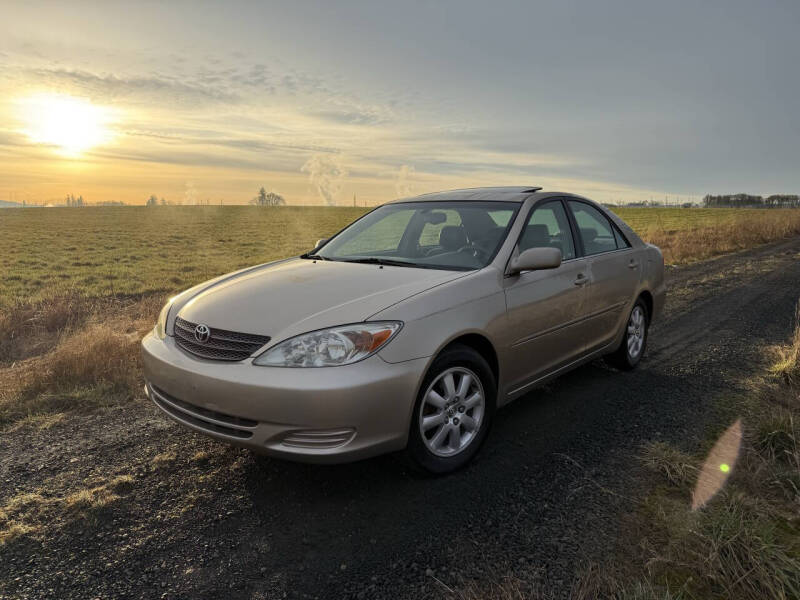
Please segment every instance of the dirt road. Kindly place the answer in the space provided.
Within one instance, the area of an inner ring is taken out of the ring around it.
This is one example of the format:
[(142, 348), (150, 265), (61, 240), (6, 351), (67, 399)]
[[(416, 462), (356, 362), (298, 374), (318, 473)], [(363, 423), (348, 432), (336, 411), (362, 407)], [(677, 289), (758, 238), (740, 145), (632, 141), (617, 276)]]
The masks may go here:
[[(708, 434), (722, 429), (731, 416), (725, 400), (743, 392), (745, 379), (764, 362), (763, 347), (786, 339), (800, 291), (800, 238), (670, 271), (668, 309), (652, 331), (648, 352), (639, 370), (622, 374), (594, 362), (525, 397), (498, 414), (493, 433), (474, 465), (441, 480), (412, 476), (392, 456), (336, 467), (303, 466), (260, 457), (203, 438), (168, 422), (144, 400), (67, 420), (44, 431), (24, 429), (0, 435), (0, 507), (21, 493), (39, 493), (43, 527), (0, 546), (0, 597), (92, 598), (96, 597), (369, 598), (452, 597), (447, 590), (474, 581), (497, 581), (512, 573), (526, 585), (565, 595), (581, 561), (601, 558), (619, 539), (619, 518), (630, 506), (642, 471), (635, 457), (644, 441), (666, 440), (693, 451)], [(100, 486), (110, 495), (86, 509), (65, 499), (70, 493)], [(122, 475), (133, 479), (119, 484), (111, 481)]]

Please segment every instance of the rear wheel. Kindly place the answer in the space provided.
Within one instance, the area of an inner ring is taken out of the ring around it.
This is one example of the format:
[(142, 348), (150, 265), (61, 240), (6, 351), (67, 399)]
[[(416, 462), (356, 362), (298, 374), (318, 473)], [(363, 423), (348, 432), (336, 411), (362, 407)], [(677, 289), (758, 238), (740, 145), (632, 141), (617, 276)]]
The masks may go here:
[(407, 453), (415, 465), (431, 473), (442, 474), (458, 469), (471, 460), (488, 434), (495, 408), (496, 394), (496, 381), (486, 360), (477, 352), (470, 347), (457, 345), (445, 351), (435, 360), (423, 382), (413, 412)]
[(634, 304), (625, 327), (625, 332), (620, 345), (615, 352), (607, 357), (607, 361), (612, 365), (623, 370), (630, 370), (636, 367), (644, 354), (648, 334), (649, 316), (644, 302), (641, 298)]

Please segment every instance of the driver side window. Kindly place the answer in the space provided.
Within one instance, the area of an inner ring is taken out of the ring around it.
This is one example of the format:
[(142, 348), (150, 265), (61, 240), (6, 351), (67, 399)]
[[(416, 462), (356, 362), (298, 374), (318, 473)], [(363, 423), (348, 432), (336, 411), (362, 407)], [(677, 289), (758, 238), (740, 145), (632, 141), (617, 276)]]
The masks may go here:
[(530, 215), (527, 223), (519, 242), (519, 252), (536, 247), (552, 247), (560, 249), (562, 254), (562, 261), (575, 258), (575, 247), (567, 215), (560, 200), (552, 200), (536, 206)]

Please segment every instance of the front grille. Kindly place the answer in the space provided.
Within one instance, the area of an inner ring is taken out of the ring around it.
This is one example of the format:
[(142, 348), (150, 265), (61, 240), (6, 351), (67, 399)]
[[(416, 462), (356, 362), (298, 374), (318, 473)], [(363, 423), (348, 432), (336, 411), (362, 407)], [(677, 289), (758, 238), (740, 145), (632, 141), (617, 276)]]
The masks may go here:
[(175, 323), (174, 331), (176, 342), (183, 350), (195, 356), (206, 359), (224, 361), (240, 361), (247, 358), (270, 341), (270, 336), (256, 335), (211, 328), (209, 340), (200, 343), (195, 337), (195, 329), (198, 325), (178, 317)]
[(148, 384), (151, 399), (164, 411), (177, 419), (212, 433), (220, 434), (240, 439), (248, 439), (252, 437), (252, 431), (246, 430), (257, 427), (258, 423), (252, 420), (229, 415), (194, 405), (176, 398), (168, 394), (155, 386)]
[(326, 430), (315, 430), (293, 431), (286, 435), (282, 440), (282, 444), (286, 446), (313, 449), (329, 449), (341, 446), (351, 441), (355, 434), (354, 428), (342, 428), (344, 429)]

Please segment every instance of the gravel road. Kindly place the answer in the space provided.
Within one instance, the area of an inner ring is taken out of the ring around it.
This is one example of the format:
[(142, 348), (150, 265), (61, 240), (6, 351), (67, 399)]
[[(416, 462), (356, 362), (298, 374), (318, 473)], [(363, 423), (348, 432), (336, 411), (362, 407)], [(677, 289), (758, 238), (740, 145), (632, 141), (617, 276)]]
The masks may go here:
[[(391, 455), (351, 465), (320, 467), (281, 462), (216, 443), (171, 424), (144, 400), (67, 419), (46, 430), (21, 429), (0, 435), (0, 508), (19, 493), (41, 494), (42, 530), (19, 537), (0, 547), (0, 598), (213, 598), (441, 598), (470, 582), (494, 582), (512, 574), (528, 586), (564, 596), (582, 561), (600, 559), (618, 542), (620, 516), (633, 505), (632, 496), (643, 473), (635, 457), (644, 441), (666, 440), (692, 451), (728, 418), (724, 400), (745, 390), (747, 377), (763, 367), (763, 346), (786, 340), (800, 291), (800, 238), (669, 271), (669, 296), (666, 312), (652, 331), (647, 355), (637, 371), (622, 374), (596, 361), (526, 396), (498, 414), (492, 434), (473, 466), (446, 478), (428, 479), (411, 474)], [(119, 476), (131, 476), (131, 483), (114, 486), (106, 504), (83, 514), (62, 499), (81, 489), (101, 486)]]

